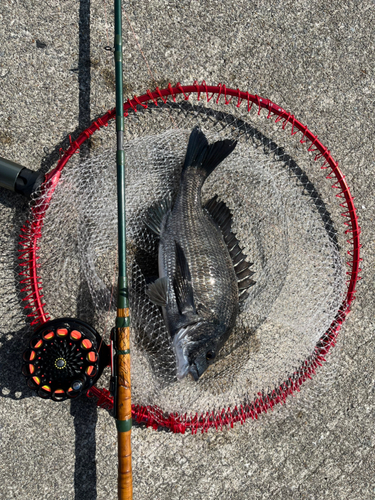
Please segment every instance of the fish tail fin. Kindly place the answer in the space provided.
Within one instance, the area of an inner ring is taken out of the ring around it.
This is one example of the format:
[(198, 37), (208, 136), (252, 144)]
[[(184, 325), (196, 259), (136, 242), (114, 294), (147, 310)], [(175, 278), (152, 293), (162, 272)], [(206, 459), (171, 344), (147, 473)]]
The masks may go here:
[(195, 126), (190, 136), (184, 164), (183, 171), (192, 167), (198, 170), (207, 178), (219, 164), (233, 151), (236, 146), (237, 142), (230, 140), (222, 140), (209, 145), (205, 136), (198, 126)]

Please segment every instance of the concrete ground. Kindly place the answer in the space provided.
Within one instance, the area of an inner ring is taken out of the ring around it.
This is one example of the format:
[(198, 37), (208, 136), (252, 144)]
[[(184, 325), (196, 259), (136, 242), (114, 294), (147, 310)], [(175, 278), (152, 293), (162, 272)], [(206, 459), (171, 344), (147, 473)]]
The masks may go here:
[[(220, 82), (267, 97), (290, 111), (316, 133), (338, 160), (355, 197), (362, 230), (363, 279), (357, 287), (357, 298), (345, 326), (340, 356), (333, 360), (335, 378), (328, 390), (320, 390), (319, 374), (292, 404), (260, 419), (222, 432), (185, 436), (137, 428), (133, 430), (134, 498), (138, 500), (247, 499), (371, 500), (375, 498), (375, 404), (375, 361), (374, 312), (375, 308), (374, 151), (374, 110), (375, 70), (374, 37), (375, 7), (374, 1), (263, 1), (186, 1), (150, 0), (146, 2), (124, 1), (124, 67), (125, 91), (130, 95), (144, 92), (148, 87), (163, 86), (169, 81), (189, 84), (195, 79), (212, 84)], [(92, 119), (114, 106), (113, 57), (102, 47), (112, 44), (113, 8), (109, 0), (1, 0), (0, 13), (0, 155), (36, 169), (52, 167), (57, 160), (59, 147), (66, 145), (67, 135), (83, 130)], [(88, 400), (55, 404), (35, 398), (24, 386), (19, 362), (25, 339), (13, 338), (8, 315), (1, 324), (0, 375), (0, 498), (15, 499), (107, 500), (116, 498), (116, 431), (112, 418)], [(14, 209), (23, 210), (17, 196), (0, 190), (2, 237), (12, 230)]]

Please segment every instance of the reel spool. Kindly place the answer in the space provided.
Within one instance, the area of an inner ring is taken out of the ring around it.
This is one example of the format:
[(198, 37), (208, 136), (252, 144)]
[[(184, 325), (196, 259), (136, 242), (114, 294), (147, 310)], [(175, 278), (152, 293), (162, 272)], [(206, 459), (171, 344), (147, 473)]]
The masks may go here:
[(96, 330), (86, 323), (77, 319), (63, 318), (46, 322), (37, 329), (30, 341), (30, 347), (23, 353), (23, 362), (22, 373), (26, 377), (29, 388), (35, 390), (40, 397), (60, 402), (68, 398), (74, 399), (87, 392), (97, 381), (105, 368), (110, 362), (110, 348), (104, 343)]

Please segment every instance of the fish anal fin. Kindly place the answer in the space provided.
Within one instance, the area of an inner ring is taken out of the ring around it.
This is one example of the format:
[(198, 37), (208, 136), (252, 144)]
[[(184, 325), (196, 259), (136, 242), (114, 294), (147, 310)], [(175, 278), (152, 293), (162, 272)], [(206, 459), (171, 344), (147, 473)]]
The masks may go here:
[(162, 277), (153, 282), (154, 283), (149, 284), (146, 290), (146, 293), (152, 302), (156, 305), (160, 306), (165, 307), (167, 303), (167, 277)]

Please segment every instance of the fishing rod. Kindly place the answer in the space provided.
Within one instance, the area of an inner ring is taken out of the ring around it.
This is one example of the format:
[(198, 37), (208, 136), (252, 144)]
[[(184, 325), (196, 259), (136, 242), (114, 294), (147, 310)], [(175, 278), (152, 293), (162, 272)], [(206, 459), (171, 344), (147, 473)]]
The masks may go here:
[(122, 15), (121, 0), (115, 0), (115, 42), (114, 47), (116, 94), (116, 117), (117, 151), (116, 157), (117, 167), (118, 228), (118, 290), (116, 328), (112, 330), (112, 336), (111, 343), (113, 347), (112, 378), (112, 392), (114, 396), (114, 413), (118, 435), (118, 500), (132, 500), (131, 436), (132, 419), (131, 406), (130, 353), (130, 325), (128, 287), (126, 272), (126, 226), (125, 203), (125, 169), (124, 136), (123, 91), (123, 64), (122, 41)]
[[(123, 85), (122, 20), (121, 0), (115, 0), (115, 16), (114, 49), (116, 89), (117, 179), (118, 221), (118, 288), (116, 324), (111, 333), (111, 353), (99, 335), (90, 325), (73, 318), (60, 318), (49, 322), (48, 314), (39, 315), (34, 324), (41, 324), (31, 339), (29, 348), (24, 354), (23, 374), (28, 378), (28, 386), (37, 391), (39, 396), (62, 402), (66, 397), (74, 398), (84, 393), (95, 384), (105, 367), (110, 363), (112, 371), (110, 391), (113, 396), (113, 405), (118, 435), (118, 500), (132, 500), (131, 433), (132, 421), (130, 367), (130, 327), (129, 304), (126, 262), (125, 169), (124, 138)], [(48, 180), (41, 172), (35, 172), (6, 158), (0, 158), (0, 186), (28, 197)], [(76, 351), (73, 359), (68, 359), (65, 352), (72, 345)], [(59, 377), (53, 376), (52, 371), (58, 369)], [(32, 295), (37, 294), (38, 290), (31, 290)]]

